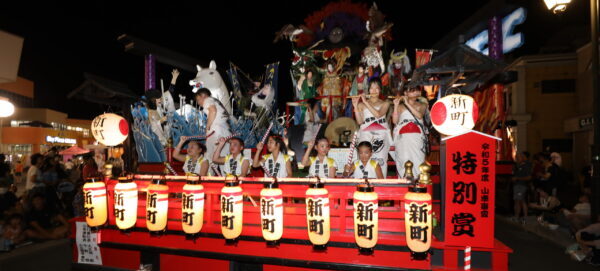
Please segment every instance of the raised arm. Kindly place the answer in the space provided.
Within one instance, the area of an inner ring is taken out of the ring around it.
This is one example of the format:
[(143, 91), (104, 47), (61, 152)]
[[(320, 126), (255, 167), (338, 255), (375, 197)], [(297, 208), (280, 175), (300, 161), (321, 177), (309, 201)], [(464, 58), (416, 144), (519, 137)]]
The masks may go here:
[(415, 107), (410, 104), (406, 96), (404, 96), (404, 105), (413, 113), (415, 117), (422, 120), (425, 112), (424, 108), (425, 109), (424, 105), (419, 102), (419, 105)]
[(360, 125), (363, 121), (364, 123), (364, 118), (363, 116), (361, 104), (359, 104), (359, 99), (361, 98), (352, 98), (352, 102), (355, 113), (355, 118), (357, 122)]
[(303, 166), (310, 166), (310, 153), (313, 148), (315, 144), (314, 140), (312, 140), (308, 142), (308, 145), (301, 162)]
[(214, 153), (213, 152), (212, 161), (213, 163), (221, 165), (225, 163), (225, 157), (220, 156), (221, 151), (223, 148), (226, 142), (224, 138), (220, 138), (219, 141), (218, 145)]
[(176, 82), (180, 73), (179, 72), (177, 69), (173, 69), (172, 73), (172, 78), (170, 83), (169, 90), (170, 92), (174, 92), (175, 90), (175, 88)]
[(394, 108), (392, 116), (392, 122), (395, 124), (397, 124), (399, 121), (401, 111), (400, 110), (400, 99), (402, 98), (397, 98), (393, 100)]
[(174, 158), (177, 160), (182, 162), (185, 161), (185, 155), (181, 154), (181, 149), (184, 143), (187, 141), (188, 137), (186, 136), (181, 136), (178, 144), (175, 148), (172, 153), (173, 158)]
[(260, 166), (262, 159), (260, 158), (262, 150), (264, 146), (264, 144), (263, 142), (259, 142), (256, 146), (256, 153), (255, 153), (252, 166), (255, 168), (261, 167)]
[(389, 108), (389, 104), (388, 102), (384, 102), (380, 109), (378, 110), (369, 103), (366, 100), (365, 96), (361, 94), (361, 98), (365, 107), (377, 118), (381, 118), (385, 116)]

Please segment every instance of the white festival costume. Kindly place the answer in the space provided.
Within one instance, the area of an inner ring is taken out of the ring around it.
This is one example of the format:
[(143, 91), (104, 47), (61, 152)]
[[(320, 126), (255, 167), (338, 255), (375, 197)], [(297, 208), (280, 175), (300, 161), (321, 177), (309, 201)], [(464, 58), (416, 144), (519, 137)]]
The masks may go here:
[[(216, 110), (216, 115), (214, 120), (210, 128), (206, 133), (207, 136), (210, 135), (206, 140), (206, 157), (211, 158), (213, 154), (217, 147), (218, 141), (221, 137), (226, 137), (231, 135), (231, 134), (228, 122), (229, 115), (221, 103), (216, 99), (211, 97), (207, 97), (203, 105), (203, 113), (208, 116), (210, 106), (215, 106)], [(226, 143), (221, 151), (220, 156), (226, 156), (229, 152), (229, 143)], [(221, 172), (224, 170), (223, 166), (220, 166)], [(214, 131), (214, 134), (210, 134)]]
[(375, 170), (378, 163), (375, 160), (371, 159), (367, 162), (367, 165), (363, 165), (361, 161), (359, 160), (354, 162), (354, 165), (355, 169), (353, 174), (353, 178), (360, 179), (368, 178), (371, 179), (377, 178), (377, 175)]
[(247, 175), (250, 171), (250, 166), (252, 162), (249, 158), (245, 157), (240, 153), (235, 159), (232, 154), (228, 154), (225, 158), (225, 162), (223, 166), (224, 170), (223, 172), (228, 176), (234, 176), (232, 175), (240, 176), (242, 173), (242, 165), (244, 161), (248, 161), (248, 169), (246, 173)]
[(208, 163), (208, 160), (203, 157), (205, 156), (202, 156), (198, 157), (195, 161), (188, 155), (187, 154), (183, 165), (183, 169), (187, 176), (188, 175), (196, 175), (200, 176), (200, 170), (202, 163)]
[[(365, 106), (363, 113), (364, 122), (360, 124), (360, 130), (358, 136), (357, 144), (364, 141), (371, 143), (373, 149), (371, 159), (377, 161), (381, 168), (385, 179), (387, 175), (387, 164), (389, 151), (392, 143), (392, 139), (390, 133), (390, 129), (385, 116), (377, 119)], [(382, 105), (373, 107), (378, 111)], [(356, 155), (357, 150), (355, 150), (355, 157), (359, 157)]]
[(283, 178), (288, 177), (286, 165), (287, 161), (290, 161), (290, 156), (281, 153), (280, 152), (275, 160), (272, 154), (268, 154), (263, 156), (264, 162), (264, 169), (268, 170), (272, 177)]
[(320, 121), (320, 117), (315, 113), (313, 113), (314, 117), (314, 121), (311, 122), (309, 119), (309, 116), (305, 116), (305, 129), (302, 141), (304, 143), (306, 143), (314, 139), (317, 135)]
[[(425, 143), (426, 138), (420, 126), (413, 115), (406, 109), (399, 115), (399, 121), (394, 130), (394, 140), (396, 165), (399, 177), (404, 176), (404, 163), (409, 160), (413, 163), (413, 172), (414, 176), (418, 176), (420, 174), (419, 167), (425, 160)], [(422, 119), (418, 121), (422, 123)]]
[[(334, 159), (327, 156), (326, 155), (324, 161), (318, 160), (318, 156), (313, 156), (315, 157), (310, 157), (311, 164), (309, 168), (308, 175), (309, 176), (316, 177), (316, 176), (325, 178), (329, 177), (329, 172), (331, 167), (335, 168), (335, 161)], [(334, 168), (334, 172), (335, 174), (335, 170)]]

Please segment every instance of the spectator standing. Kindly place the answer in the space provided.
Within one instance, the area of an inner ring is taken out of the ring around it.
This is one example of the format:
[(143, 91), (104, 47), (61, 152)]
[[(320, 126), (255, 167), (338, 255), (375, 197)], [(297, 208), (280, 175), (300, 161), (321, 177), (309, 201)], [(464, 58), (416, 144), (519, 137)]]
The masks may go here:
[[(513, 170), (513, 175), (512, 179), (513, 183), (513, 196), (514, 204), (515, 220), (520, 218), (521, 223), (525, 223), (525, 219), (528, 215), (527, 196), (527, 192), (529, 184), (531, 180), (532, 174), (532, 164), (529, 160), (529, 152), (518, 153), (516, 159), (516, 163)], [(523, 217), (520, 217), (522, 213)]]
[(41, 154), (37, 153), (33, 155), (32, 155), (30, 159), (31, 159), (31, 165), (27, 173), (26, 186), (26, 191), (30, 191), (35, 188), (43, 186), (40, 167), (42, 166), (43, 162), (43, 157)]

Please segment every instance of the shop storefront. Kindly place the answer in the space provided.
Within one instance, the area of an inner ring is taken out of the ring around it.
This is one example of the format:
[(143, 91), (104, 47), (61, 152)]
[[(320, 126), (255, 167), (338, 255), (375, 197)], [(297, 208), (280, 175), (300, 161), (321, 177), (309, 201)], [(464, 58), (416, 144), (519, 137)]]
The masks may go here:
[(52, 147), (65, 148), (76, 146), (82, 147), (91, 143), (93, 143), (93, 138), (87, 137), (82, 133), (77, 131), (59, 130), (50, 128), (32, 127), (2, 127), (2, 142), (3, 148), (11, 158), (17, 157), (21, 158), (38, 152), (43, 153), (49, 151)]

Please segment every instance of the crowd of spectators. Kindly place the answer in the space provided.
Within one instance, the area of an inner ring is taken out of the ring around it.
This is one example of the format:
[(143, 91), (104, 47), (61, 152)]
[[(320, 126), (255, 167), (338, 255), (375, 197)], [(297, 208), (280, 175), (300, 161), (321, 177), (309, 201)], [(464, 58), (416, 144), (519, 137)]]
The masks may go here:
[(28, 166), (24, 167), (22, 161), (14, 162), (12, 165), (6, 162), (5, 154), (0, 154), (0, 249), (5, 251), (9, 247), (13, 247), (29, 241), (39, 241), (64, 238), (70, 234), (69, 218), (83, 215), (83, 207), (82, 186), (86, 177), (97, 176), (99, 172), (93, 156), (83, 156), (83, 163), (80, 158), (63, 161), (63, 157), (59, 155), (55, 149), (43, 154), (36, 153), (30, 156)]

